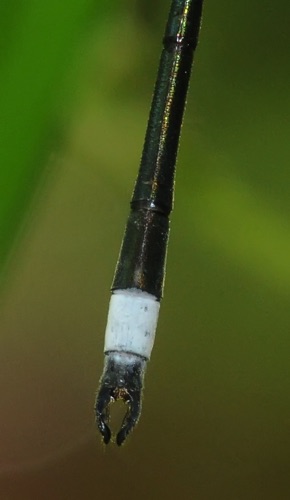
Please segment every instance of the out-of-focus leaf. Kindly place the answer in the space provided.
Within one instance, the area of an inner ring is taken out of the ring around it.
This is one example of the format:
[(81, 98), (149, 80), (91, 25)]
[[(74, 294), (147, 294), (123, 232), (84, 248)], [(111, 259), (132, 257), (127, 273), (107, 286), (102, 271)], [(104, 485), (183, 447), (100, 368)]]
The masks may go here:
[(97, 5), (91, 0), (70, 0), (42, 2), (35, 0), (1, 3), (0, 26), (1, 30), (0, 41), (0, 117), (0, 276), (17, 231), (20, 226), (45, 163), (45, 141), (49, 136), (56, 110), (61, 98), (65, 73), (70, 66), (77, 48), (81, 41), (81, 35), (90, 17), (100, 24), (108, 7), (105, 1), (98, 1)]

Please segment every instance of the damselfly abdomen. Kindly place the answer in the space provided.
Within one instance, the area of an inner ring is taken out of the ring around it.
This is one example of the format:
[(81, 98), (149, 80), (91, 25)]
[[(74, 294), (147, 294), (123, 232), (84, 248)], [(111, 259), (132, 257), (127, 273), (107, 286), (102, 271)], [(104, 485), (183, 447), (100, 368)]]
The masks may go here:
[(163, 40), (163, 48), (156, 81), (140, 167), (131, 202), (131, 209), (127, 223), (113, 282), (105, 339), (105, 365), (96, 402), (96, 410), (97, 424), (106, 444), (111, 438), (109, 404), (120, 398), (129, 406), (116, 440), (117, 444), (121, 445), (140, 417), (143, 381), (147, 362), (150, 358), (153, 346), (164, 282), (167, 245), (169, 233), (169, 216), (173, 206), (175, 167), (182, 121), (194, 53), (198, 40), (203, 0), (173, 0), (170, 11)]

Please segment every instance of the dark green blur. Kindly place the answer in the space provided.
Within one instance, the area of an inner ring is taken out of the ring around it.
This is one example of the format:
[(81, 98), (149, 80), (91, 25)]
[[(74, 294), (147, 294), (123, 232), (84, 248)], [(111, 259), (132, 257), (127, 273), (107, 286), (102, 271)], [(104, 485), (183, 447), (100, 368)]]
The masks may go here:
[(192, 77), (177, 166), (175, 206), (172, 218), (165, 292), (155, 346), (148, 369), (141, 421), (122, 449), (102, 447), (94, 422), (93, 403), (103, 363), (102, 349), (110, 287), (140, 157), (169, 2), (148, 0), (45, 2), (19, 0), (0, 7), (0, 142), (0, 258), (5, 280), (1, 296), (0, 331), (1, 337), (0, 498), (16, 500), (85, 500), (106, 499), (285, 500), (290, 497), (290, 306), (290, 153), (289, 94), (290, 4), (285, 1), (205, 2), (203, 24)]

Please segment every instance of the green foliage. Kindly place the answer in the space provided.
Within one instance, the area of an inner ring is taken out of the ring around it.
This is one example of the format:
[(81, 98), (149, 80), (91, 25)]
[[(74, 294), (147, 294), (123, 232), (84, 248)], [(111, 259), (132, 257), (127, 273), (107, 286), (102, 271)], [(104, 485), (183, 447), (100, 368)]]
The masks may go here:
[[(32, 195), (39, 180), (45, 164), (44, 158), (47, 154), (45, 143), (49, 138), (56, 111), (64, 91), (63, 85), (65, 73), (72, 62), (84, 27), (92, 11), (93, 0), (72, 0), (41, 2), (34, 0), (19, 1), (15, 2), (1, 2), (0, 29), (1, 34), (0, 47), (1, 60), (0, 65), (1, 76), (0, 81), (0, 107), (1, 111), (0, 132), (0, 193), (0, 274), (3, 269), (9, 250), (29, 205)], [(101, 23), (105, 2), (101, 1), (98, 5), (98, 14), (97, 21)]]

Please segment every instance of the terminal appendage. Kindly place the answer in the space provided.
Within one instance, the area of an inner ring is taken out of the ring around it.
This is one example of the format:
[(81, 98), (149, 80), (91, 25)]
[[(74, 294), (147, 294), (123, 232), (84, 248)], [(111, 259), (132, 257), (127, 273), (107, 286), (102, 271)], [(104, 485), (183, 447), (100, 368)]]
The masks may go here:
[(141, 412), (143, 383), (147, 360), (139, 355), (123, 352), (112, 351), (105, 354), (105, 362), (103, 374), (101, 378), (99, 390), (96, 401), (96, 418), (98, 427), (102, 435), (105, 445), (110, 442), (112, 433), (109, 426), (110, 418), (110, 404), (120, 399), (124, 401), (128, 408), (120, 429), (116, 436), (116, 442), (118, 446), (123, 444), (127, 436), (137, 423)]

